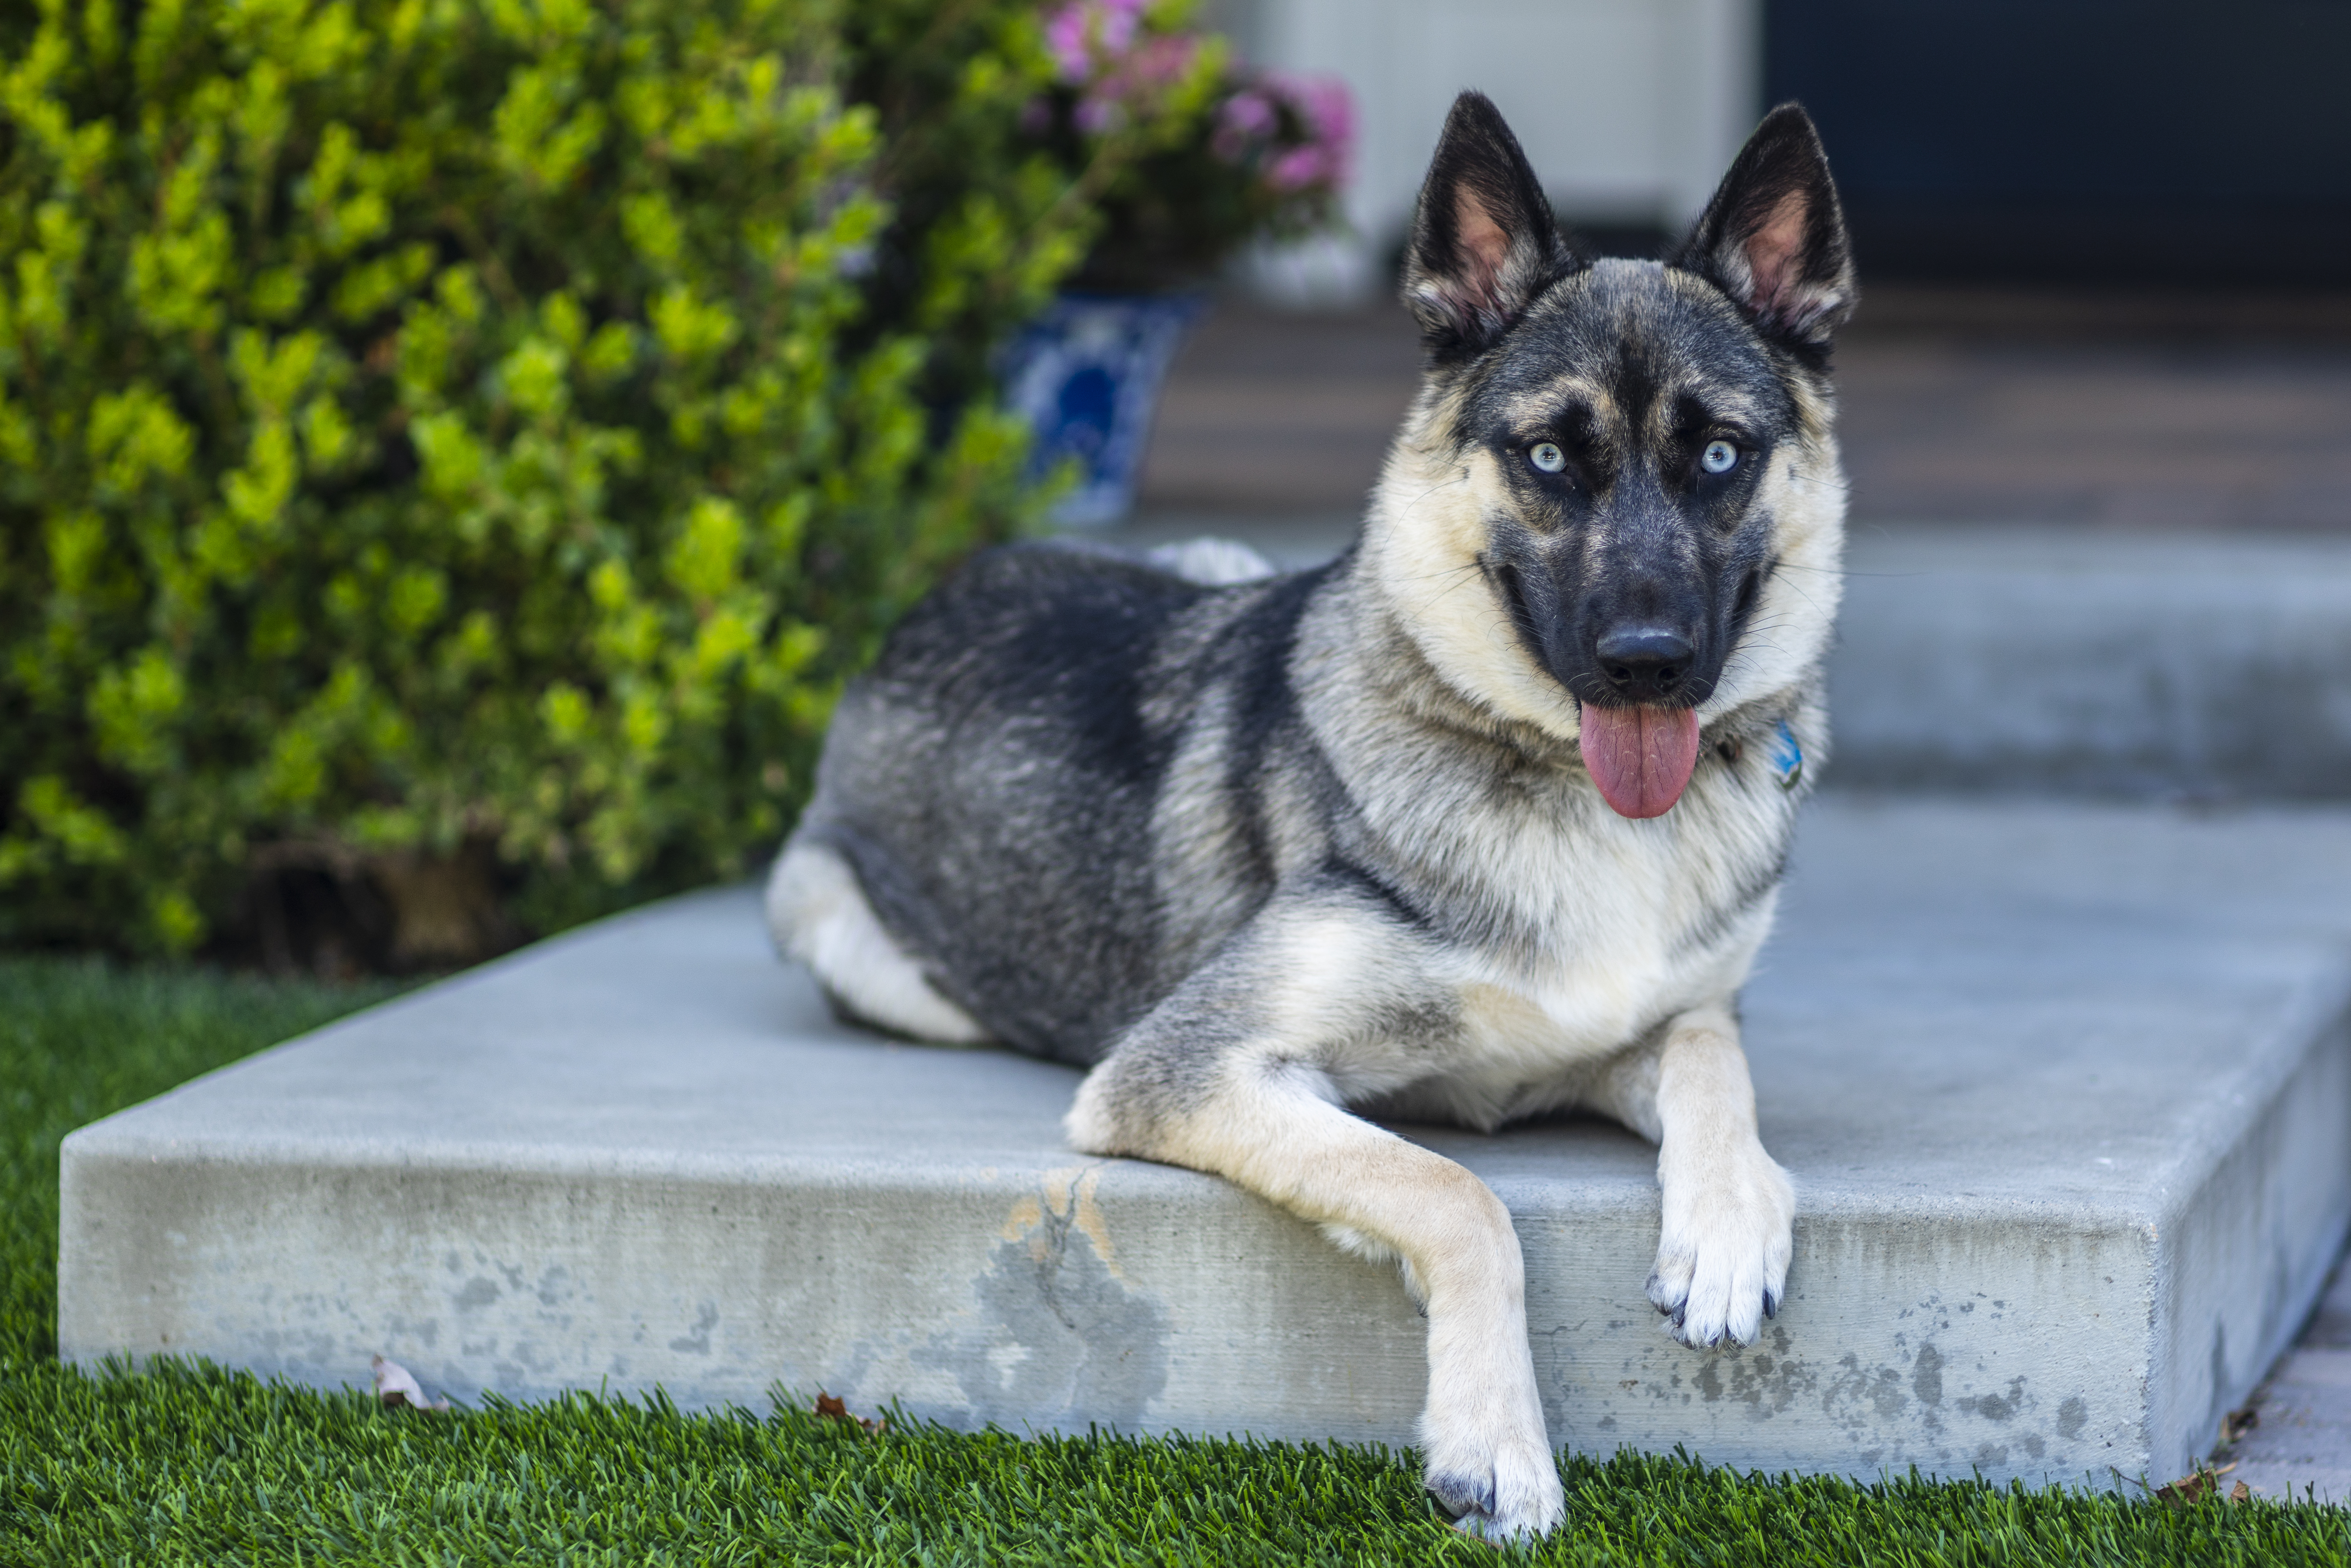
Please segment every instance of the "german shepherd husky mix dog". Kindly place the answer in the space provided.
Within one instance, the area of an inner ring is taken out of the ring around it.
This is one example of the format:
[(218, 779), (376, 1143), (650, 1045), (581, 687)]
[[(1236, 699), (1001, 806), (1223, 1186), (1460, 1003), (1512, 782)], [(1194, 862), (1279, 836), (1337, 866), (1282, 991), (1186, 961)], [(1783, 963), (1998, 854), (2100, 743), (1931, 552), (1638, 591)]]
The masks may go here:
[(1478, 1129), (1582, 1106), (1658, 1143), (1664, 1225), (1647, 1293), (1686, 1345), (1750, 1343), (1779, 1303), (1791, 1255), (1792, 1184), (1760, 1143), (1737, 998), (1771, 920), (1799, 799), (1826, 744), (1822, 668), (1838, 590), (1844, 498), (1827, 370), (1830, 339), (1855, 299), (1843, 218), (1814, 127), (1793, 104), (1765, 119), (1671, 260), (1586, 259), (1562, 235), (1515, 138), (1487, 98), (1465, 92), (1453, 107), (1417, 204), (1403, 282), (1427, 368), (1353, 549), (1321, 569), (1216, 586), (1102, 553), (1035, 545), (983, 554), (909, 615), (837, 710), (810, 807), (774, 871), (767, 909), (781, 948), (810, 964), (845, 1015), (942, 1043), (991, 1041), (1089, 1068), (1065, 1124), (1077, 1150), (1172, 1163), (1224, 1176), (1319, 1225), (1343, 1249), (1395, 1262), (1427, 1316), (1426, 1487), (1469, 1531), (1508, 1537), (1549, 1531), (1564, 1508), (1528, 1342), (1520, 1249), (1508, 1211), (1473, 1175), (1370, 1119), (1445, 1120)]

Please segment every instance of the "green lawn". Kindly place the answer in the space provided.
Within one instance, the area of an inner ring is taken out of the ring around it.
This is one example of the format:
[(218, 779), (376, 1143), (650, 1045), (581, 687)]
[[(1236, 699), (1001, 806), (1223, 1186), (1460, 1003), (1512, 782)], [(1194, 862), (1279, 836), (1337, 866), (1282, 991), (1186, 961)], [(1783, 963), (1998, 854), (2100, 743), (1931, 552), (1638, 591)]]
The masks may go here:
[[(68, 1129), (388, 993), (75, 961), (0, 959), (0, 1563), (1104, 1563), (1483, 1562), (1498, 1553), (1452, 1534), (1421, 1498), (1406, 1457), (1343, 1448), (1174, 1440), (1043, 1440), (905, 1426), (877, 1437), (791, 1409), (688, 1417), (663, 1406), (590, 1398), (440, 1415), (381, 1410), (364, 1395), (317, 1396), (190, 1364), (91, 1378), (53, 1361), (57, 1145)], [(2145, 1500), (1904, 1481), (1876, 1487), (1737, 1474), (1671, 1459), (1565, 1460), (1570, 1524), (1531, 1560), (1576, 1563), (2351, 1563), (2351, 1516), (2335, 1509), (2207, 1501), (2179, 1510)]]

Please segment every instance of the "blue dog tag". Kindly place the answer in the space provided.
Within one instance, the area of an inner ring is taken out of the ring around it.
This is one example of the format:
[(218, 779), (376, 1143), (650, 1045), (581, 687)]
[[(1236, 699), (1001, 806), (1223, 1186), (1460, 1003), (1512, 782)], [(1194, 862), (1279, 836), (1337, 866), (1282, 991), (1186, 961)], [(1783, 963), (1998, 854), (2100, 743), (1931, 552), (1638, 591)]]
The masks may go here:
[(1776, 723), (1769, 761), (1782, 789), (1793, 789), (1802, 777), (1803, 758), (1801, 747), (1785, 720)]

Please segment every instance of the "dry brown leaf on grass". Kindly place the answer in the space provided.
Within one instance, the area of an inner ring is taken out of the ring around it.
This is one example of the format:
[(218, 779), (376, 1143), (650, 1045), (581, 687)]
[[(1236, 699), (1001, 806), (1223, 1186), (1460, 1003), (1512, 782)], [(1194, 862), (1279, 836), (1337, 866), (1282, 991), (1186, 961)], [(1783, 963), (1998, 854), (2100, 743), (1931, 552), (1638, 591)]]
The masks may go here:
[[(2220, 1478), (2233, 1470), (2237, 1467), (2232, 1463), (2216, 1469), (2201, 1469), (2155, 1491), (2156, 1499), (2176, 1508), (2181, 1508), (2199, 1500), (2217, 1490)], [(2228, 1501), (2243, 1502), (2252, 1495), (2244, 1482), (2239, 1481), (2228, 1495)]]
[(2213, 1484), (2208, 1473), (2199, 1471), (2158, 1489), (2154, 1494), (2158, 1500), (2177, 1508), (2199, 1500), (2210, 1490)]
[(853, 1421), (866, 1432), (878, 1434), (887, 1428), (886, 1418), (868, 1418), (852, 1416), (843, 1400), (820, 1390), (813, 1412), (821, 1418)]
[(374, 1390), (381, 1404), (386, 1408), (410, 1407), (425, 1410), (448, 1410), (451, 1405), (445, 1397), (437, 1401), (427, 1400), (418, 1381), (404, 1367), (377, 1354), (371, 1360)]

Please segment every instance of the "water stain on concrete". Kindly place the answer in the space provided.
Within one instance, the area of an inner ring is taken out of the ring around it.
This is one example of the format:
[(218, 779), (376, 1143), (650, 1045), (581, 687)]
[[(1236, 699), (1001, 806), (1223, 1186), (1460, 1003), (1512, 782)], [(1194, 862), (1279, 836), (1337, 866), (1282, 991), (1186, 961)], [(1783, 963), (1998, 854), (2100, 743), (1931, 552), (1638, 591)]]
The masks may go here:
[(1837, 1374), (1821, 1392), (1820, 1409), (1828, 1419), (1857, 1438), (1884, 1435), (1885, 1424), (1898, 1418), (1910, 1404), (1898, 1369), (1885, 1364), (1865, 1367), (1856, 1354), (1849, 1353), (1839, 1359)]
[(1879, 1367), (1875, 1380), (1865, 1392), (1880, 1421), (1890, 1421), (1899, 1416), (1910, 1399), (1901, 1389), (1899, 1373), (1890, 1367)]
[(1996, 1423), (2005, 1423), (2014, 1416), (2023, 1403), (2024, 1378), (2017, 1377), (2011, 1380), (2006, 1396), (1986, 1395), (1962, 1398), (1955, 1402), (1958, 1408)]
[(695, 1328), (687, 1333), (668, 1342), (668, 1349), (678, 1354), (706, 1355), (710, 1353), (710, 1333), (719, 1320), (719, 1309), (715, 1301), (705, 1301), (699, 1304)]
[(395, 1312), (388, 1318), (385, 1326), (389, 1343), (399, 1345), (413, 1344), (426, 1350), (432, 1350), (437, 1346), (440, 1325), (438, 1318), (427, 1318), (420, 1323), (413, 1323)]
[(1811, 1364), (1789, 1354), (1785, 1334), (1775, 1331), (1771, 1350), (1759, 1347), (1727, 1357), (1730, 1396), (1748, 1405), (1754, 1418), (1761, 1419), (1777, 1416), (1816, 1393), (1819, 1379)]
[[(1815, 1391), (1818, 1379), (1810, 1364), (1786, 1354), (1783, 1334), (1780, 1343), (1767, 1347), (1728, 1347), (1707, 1354), (1691, 1380), (1705, 1403), (1727, 1402), (1748, 1406), (1750, 1418), (1767, 1420)], [(1651, 1388), (1651, 1398), (1658, 1397), (1665, 1390)]]
[(1095, 1193), (1096, 1171), (1076, 1167), (1047, 1173), (1040, 1194), (1015, 1203), (985, 1271), (973, 1284), (976, 1322), (912, 1350), (910, 1360), (951, 1373), (969, 1404), (969, 1418), (1016, 1427), (1089, 1420), (1133, 1428), (1166, 1386), (1169, 1322), (1162, 1303), (1126, 1282)]
[[(2087, 1423), (2087, 1405), (2076, 1397), (2055, 1420), (2024, 1377), (2011, 1377), (1990, 1392), (1978, 1392), (1961, 1363), (1938, 1344), (1900, 1345), (1883, 1362), (1847, 1351), (1834, 1362), (1808, 1360), (1781, 1325), (1773, 1324), (1762, 1343), (1684, 1358), (1677, 1351), (1643, 1375), (1591, 1385), (1560, 1331), (1537, 1341), (1539, 1366), (1548, 1341), (1553, 1383), (1562, 1397), (1546, 1402), (1558, 1431), (1573, 1433), (1585, 1442), (1658, 1448), (1684, 1440), (1731, 1441), (1729, 1422), (1792, 1421), (1802, 1430), (1822, 1421), (1847, 1437), (1854, 1474), (1917, 1463), (1931, 1469), (1976, 1466), (2071, 1471), (2074, 1441)], [(1692, 1416), (1715, 1434), (1704, 1439)], [(1675, 1411), (1690, 1404), (1705, 1413)]]
[(1930, 1406), (1939, 1406), (1942, 1397), (1942, 1372), (1944, 1358), (1929, 1342), (1920, 1346), (1914, 1359), (1912, 1383), (1913, 1393), (1921, 1404)]

